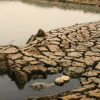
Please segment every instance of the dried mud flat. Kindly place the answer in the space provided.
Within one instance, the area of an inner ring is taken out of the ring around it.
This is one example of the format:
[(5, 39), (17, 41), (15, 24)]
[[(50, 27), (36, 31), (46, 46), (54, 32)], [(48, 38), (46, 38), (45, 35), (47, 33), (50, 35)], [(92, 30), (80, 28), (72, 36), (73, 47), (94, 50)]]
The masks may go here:
[(46, 96), (47, 97), (37, 98), (29, 97), (28, 100), (56, 100), (100, 100), (100, 21), (96, 21), (98, 22), (85, 23), (81, 24), (77, 24), (69, 27), (65, 27), (53, 30), (46, 33), (43, 31), (37, 33), (39, 34), (33, 35), (31, 36), (27, 43), (24, 47), (20, 47), (12, 45), (6, 46), (0, 46), (0, 71), (3, 72), (7, 72), (9, 76), (19, 83), (24, 84), (29, 80), (33, 78), (44, 78), (49, 74), (53, 74), (61, 72), (65, 75), (67, 75), (73, 78), (79, 78), (82, 85), (83, 86), (77, 89), (56, 95)]

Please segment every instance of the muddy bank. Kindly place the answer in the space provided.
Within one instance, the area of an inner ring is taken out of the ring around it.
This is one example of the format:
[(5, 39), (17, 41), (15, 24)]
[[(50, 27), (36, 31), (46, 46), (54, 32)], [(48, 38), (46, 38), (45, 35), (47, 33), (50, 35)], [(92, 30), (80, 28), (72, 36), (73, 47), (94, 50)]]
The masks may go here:
[(72, 2), (74, 3), (66, 2), (61, 2), (55, 1), (43, 0), (39, 1), (41, 0), (20, 0), (23, 2), (31, 4), (33, 3), (38, 6), (47, 7), (57, 7), (61, 9), (66, 9), (64, 10), (68, 9), (81, 10), (83, 10), (85, 12), (89, 12), (100, 13), (100, 11), (99, 7), (86, 5), (81, 5), (83, 4)]
[(63, 2), (74, 3), (86, 5), (96, 6), (99, 7), (100, 5), (100, 1), (98, 0), (48, 0), (51, 1)]
[[(72, 92), (67, 92), (63, 94), (55, 96), (51, 96), (55, 98), (53, 99), (59, 99), (57, 98), (64, 99), (76, 99), (84, 99), (93, 98), (93, 100), (99, 100), (100, 98), (99, 94), (100, 90), (100, 20), (96, 22), (87, 23), (72, 25), (74, 26), (60, 28), (46, 32), (45, 32), (41, 29), (38, 31), (36, 35), (32, 35), (24, 47), (20, 47), (12, 45), (2, 46), (0, 46), (0, 72), (5, 73), (5, 72), (14, 80), (20, 84), (26, 85), (25, 84), (25, 83), (32, 79), (41, 78), (46, 78), (48, 74), (56, 74), (62, 72), (63, 72), (64, 75), (68, 75), (72, 78), (79, 78), (81, 82), (82, 86), (83, 87), (70, 91)], [(30, 98), (29, 100), (35, 100), (31, 98)]]

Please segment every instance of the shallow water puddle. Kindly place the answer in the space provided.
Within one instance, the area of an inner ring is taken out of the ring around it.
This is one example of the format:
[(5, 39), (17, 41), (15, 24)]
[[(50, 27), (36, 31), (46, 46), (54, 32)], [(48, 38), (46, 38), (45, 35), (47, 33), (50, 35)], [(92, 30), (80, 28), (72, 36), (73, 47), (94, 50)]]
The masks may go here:
[(78, 79), (74, 79), (72, 78), (69, 82), (64, 84), (63, 86), (59, 86), (55, 85), (41, 90), (40, 91), (36, 91), (31, 88), (30, 85), (34, 83), (35, 82), (40, 82), (53, 83), (55, 79), (56, 78), (62, 75), (60, 72), (59, 74), (49, 75), (48, 75), (47, 79), (41, 79), (31, 80), (31, 81), (26, 83), (26, 84), (22, 89), (19, 85), (19, 89), (16, 84), (16, 83), (9, 78), (8, 75), (5, 74), (5, 75), (0, 76), (0, 99), (3, 100), (28, 100), (26, 99), (30, 96), (36, 97), (37, 96), (39, 97), (53, 94), (57, 94), (68, 90), (73, 90), (71, 89), (77, 88), (81, 86), (80, 81)]

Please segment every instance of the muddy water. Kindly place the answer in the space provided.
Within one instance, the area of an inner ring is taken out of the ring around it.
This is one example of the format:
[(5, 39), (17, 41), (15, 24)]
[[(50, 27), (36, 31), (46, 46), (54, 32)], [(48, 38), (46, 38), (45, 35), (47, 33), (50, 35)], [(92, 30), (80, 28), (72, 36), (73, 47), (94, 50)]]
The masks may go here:
[(77, 23), (81, 23), (95, 21), (100, 20), (100, 14), (90, 13), (89, 12), (87, 13), (81, 10), (74, 10), (62, 9), (55, 7), (40, 7), (33, 4), (30, 4), (24, 3), (20, 1), (0, 1), (0, 45), (6, 45), (10, 44), (19, 45), (25, 45), (26, 42), (32, 34), (34, 34), (41, 28), (47, 31), (58, 28), (63, 27), (65, 27), (76, 24)]

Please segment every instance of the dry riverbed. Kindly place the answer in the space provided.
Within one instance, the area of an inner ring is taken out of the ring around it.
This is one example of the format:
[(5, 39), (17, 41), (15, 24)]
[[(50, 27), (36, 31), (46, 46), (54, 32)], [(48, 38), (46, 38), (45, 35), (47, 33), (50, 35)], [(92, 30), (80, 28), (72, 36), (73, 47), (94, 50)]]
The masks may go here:
[[(0, 46), (0, 71), (3, 72), (7, 72), (10, 77), (14, 80), (20, 84), (24, 84), (29, 80), (36, 78), (43, 78), (47, 77), (48, 74), (56, 74), (60, 72), (63, 72), (63, 74), (71, 77), (72, 78), (79, 78), (80, 81), (82, 85), (82, 87), (75, 89), (74, 90), (59, 94), (60, 95), (54, 95), (41, 98), (34, 98), (37, 100), (51, 100), (51, 98), (55, 100), (59, 98), (59, 99), (64, 100), (74, 99), (81, 100), (91, 100), (89, 99), (95, 100), (99, 100), (100, 98), (100, 21), (95, 22), (79, 24), (78, 24), (68, 27), (59, 28), (45, 33), (43, 30), (38, 31), (37, 35), (32, 35), (25, 46), (24, 47), (20, 47), (12, 45), (6, 46)], [(32, 97), (31, 96), (28, 100), (34, 100), (35, 99)]]

